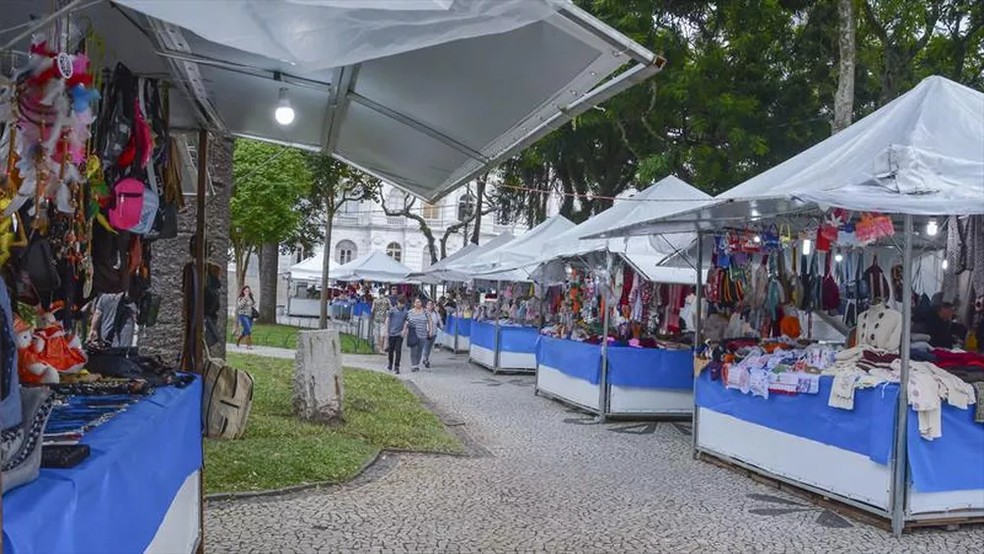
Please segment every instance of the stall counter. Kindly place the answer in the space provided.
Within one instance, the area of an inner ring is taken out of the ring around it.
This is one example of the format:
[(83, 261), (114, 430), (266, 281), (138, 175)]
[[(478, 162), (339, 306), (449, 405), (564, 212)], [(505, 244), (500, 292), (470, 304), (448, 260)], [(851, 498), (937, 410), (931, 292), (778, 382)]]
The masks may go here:
[(68, 469), (42, 469), (37, 480), (8, 492), (3, 497), (3, 550), (6, 554), (117, 552), (192, 552), (198, 539), (200, 469), (202, 465), (201, 420), (201, 380), (197, 379), (185, 388), (162, 387), (101, 426), (86, 434), (82, 441), (90, 446), (91, 455), (76, 467)]

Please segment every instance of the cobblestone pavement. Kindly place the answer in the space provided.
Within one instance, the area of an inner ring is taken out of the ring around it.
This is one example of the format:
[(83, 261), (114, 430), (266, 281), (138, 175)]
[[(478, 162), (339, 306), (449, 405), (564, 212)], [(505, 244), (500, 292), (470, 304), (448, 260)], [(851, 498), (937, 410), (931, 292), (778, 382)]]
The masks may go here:
[[(533, 377), (496, 375), (467, 363), (466, 356), (442, 353), (434, 354), (435, 368), (405, 377), (429, 398), (449, 426), (482, 447), (469, 457), (400, 454), (385, 459), (365, 478), (346, 486), (291, 495), (208, 503), (206, 514), (206, 543), (208, 552), (699, 552), (980, 552), (984, 539), (984, 527), (965, 527), (955, 531), (921, 530), (897, 539), (883, 530), (846, 518), (721, 468), (691, 459), (689, 423), (593, 423), (591, 418), (533, 394)], [(384, 366), (380, 356), (346, 357), (345, 365), (379, 369)]]

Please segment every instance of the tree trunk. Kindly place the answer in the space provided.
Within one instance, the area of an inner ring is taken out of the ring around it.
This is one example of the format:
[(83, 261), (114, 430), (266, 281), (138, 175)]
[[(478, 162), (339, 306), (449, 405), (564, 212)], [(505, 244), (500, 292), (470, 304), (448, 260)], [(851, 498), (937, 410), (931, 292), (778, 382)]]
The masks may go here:
[(323, 252), (323, 273), (321, 279), (321, 289), (319, 319), (319, 329), (327, 329), (328, 321), (329, 288), (328, 290), (330, 264), (332, 255), (332, 248), (333, 210), (329, 210), (326, 216), (326, 223), (325, 244)]
[(481, 231), (483, 201), (484, 199), (487, 181), (487, 175), (482, 175), (477, 180), (477, 189), (475, 211), (475, 223), (472, 230), (470, 242), (477, 245), (479, 242)]
[(266, 243), (261, 246), (259, 262), (259, 296), (258, 300), (259, 322), (271, 324), (276, 323), (276, 313), (279, 260), (279, 243)]
[(856, 26), (853, 0), (838, 0), (839, 28), (839, 56), (838, 85), (834, 101), (834, 118), (831, 132), (834, 134), (848, 127), (852, 121), (854, 93), (856, 45), (855, 47)]
[(303, 419), (320, 423), (332, 423), (341, 420), (343, 415), (342, 355), (340, 349), (340, 337), (337, 329), (324, 329), (316, 331), (303, 331), (299, 333), (295, 362), (295, 370), (293, 384), (293, 406), (296, 415)]
[[(195, 202), (191, 202), (178, 215), (179, 234), (176, 238), (154, 241), (151, 265), (151, 290), (161, 296), (161, 304), (156, 325), (141, 330), (140, 343), (141, 352), (150, 355), (160, 355), (167, 360), (177, 360), (180, 355), (185, 334), (184, 317), (184, 296), (182, 292), (182, 273), (185, 265), (193, 260), (189, 248), (190, 240), (195, 231), (196, 208)], [(223, 292), (220, 296), (220, 308), (217, 327), (224, 334), (228, 316), (227, 272), (230, 243), (229, 236), (230, 221), (229, 206), (232, 187), (232, 160), (233, 140), (212, 136), (208, 148), (208, 169), (212, 184), (212, 193), (206, 199), (207, 240), (210, 246), (210, 255), (207, 261), (221, 267), (220, 276)], [(225, 357), (225, 341), (210, 347), (211, 356)]]

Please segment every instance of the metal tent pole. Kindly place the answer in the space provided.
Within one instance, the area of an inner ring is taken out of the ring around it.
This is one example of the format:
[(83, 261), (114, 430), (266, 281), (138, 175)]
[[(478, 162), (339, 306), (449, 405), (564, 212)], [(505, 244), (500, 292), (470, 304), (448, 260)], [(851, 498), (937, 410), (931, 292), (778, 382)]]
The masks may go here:
[[(608, 336), (611, 308), (610, 303), (604, 297), (604, 292), (602, 298), (604, 305), (602, 342), (601, 349), (601, 363), (599, 385), (599, 395), (598, 422), (605, 422), (608, 411), (609, 397), (608, 390)], [(612, 275), (612, 257), (610, 252), (606, 251), (606, 261), (607, 275)]]
[[(493, 373), (496, 373), (500, 368), (500, 315), (497, 310), (495, 315), (494, 338), (493, 346), (494, 348), (493, 369)], [(496, 280), (496, 300), (497, 304), (502, 305), (501, 300), (501, 280)]]
[[(694, 331), (694, 362), (696, 368), (697, 355), (701, 340), (703, 316), (704, 316), (702, 307), (704, 294), (704, 289), (702, 276), (704, 243), (703, 245), (704, 234), (698, 231), (697, 235), (696, 294), (695, 322)], [(698, 422), (697, 390), (699, 375), (695, 372), (694, 376), (693, 391), (693, 399), (694, 405), (692, 415), (692, 454), (694, 459), (697, 459), (699, 455), (698, 444), (698, 431), (699, 427)]]
[(901, 536), (904, 529), (908, 479), (907, 444), (907, 419), (908, 413), (907, 390), (910, 368), (911, 325), (912, 255), (912, 244), (913, 226), (912, 215), (906, 213), (904, 223), (905, 240), (903, 253), (902, 330), (900, 349), (900, 379), (895, 434), (893, 463), (892, 468), (891, 513), (892, 531), (895, 536)]
[[(204, 353), (205, 343), (205, 316), (204, 303), (206, 284), (206, 190), (208, 179), (208, 153), (209, 139), (207, 130), (201, 128), (196, 152), (198, 165), (196, 199), (196, 227), (197, 247), (195, 251), (195, 270), (199, 277), (198, 287), (194, 292), (194, 321), (191, 327), (194, 329), (193, 346), (195, 370), (199, 375), (204, 375), (205, 367)], [(204, 490), (205, 460), (203, 455), (200, 469), (199, 484), (199, 536), (196, 553), (204, 554)], [(201, 440), (201, 447), (204, 452), (204, 433)]]

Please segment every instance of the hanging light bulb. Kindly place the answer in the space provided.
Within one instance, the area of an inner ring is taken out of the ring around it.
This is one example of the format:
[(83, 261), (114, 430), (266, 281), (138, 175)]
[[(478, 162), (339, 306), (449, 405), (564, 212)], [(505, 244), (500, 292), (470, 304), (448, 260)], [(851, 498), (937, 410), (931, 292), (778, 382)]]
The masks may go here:
[(843, 261), (843, 256), (841, 253), (837, 253), (834, 258), (835, 260), (835, 262), (839, 263)]
[(948, 268), (948, 260), (943, 258), (942, 265), (943, 270), (947, 270)]
[(802, 254), (807, 257), (812, 251), (812, 241), (809, 239), (804, 239), (802, 242)]
[(756, 243), (761, 243), (762, 240), (760, 235), (756, 235), (753, 237), (753, 241)]
[(284, 87), (279, 89), (279, 94), (278, 103), (274, 113), (276, 121), (281, 125), (284, 126), (290, 125), (295, 119), (295, 112), (291, 105), (287, 95), (288, 89)]
[(930, 218), (926, 225), (926, 234), (929, 236), (936, 236), (939, 229), (937, 220), (934, 218)]

